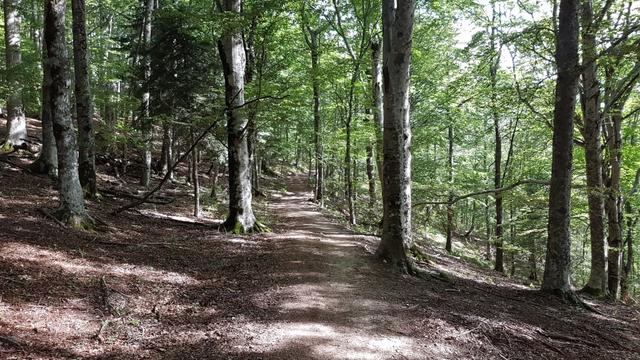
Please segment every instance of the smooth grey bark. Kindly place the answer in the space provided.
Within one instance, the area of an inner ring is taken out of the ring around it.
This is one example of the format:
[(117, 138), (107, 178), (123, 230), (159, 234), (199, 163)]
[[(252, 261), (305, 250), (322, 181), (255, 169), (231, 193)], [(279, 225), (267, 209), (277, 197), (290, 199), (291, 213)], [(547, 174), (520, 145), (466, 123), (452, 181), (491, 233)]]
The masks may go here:
[(140, 181), (141, 185), (148, 187), (151, 179), (152, 147), (153, 135), (152, 121), (150, 111), (150, 99), (149, 82), (151, 74), (151, 60), (146, 51), (150, 46), (152, 33), (152, 21), (154, 6), (154, 0), (143, 0), (144, 12), (144, 16), (142, 36), (143, 45), (145, 52), (142, 60), (143, 66), (143, 89), (141, 99), (141, 111), (140, 118), (143, 147), (142, 151), (143, 169), (142, 176)]
[(46, 174), (52, 178), (57, 178), (58, 174), (58, 163), (56, 142), (53, 130), (53, 126), (51, 116), (50, 101), (50, 90), (51, 82), (50, 69), (46, 64), (47, 50), (43, 43), (42, 56), (43, 79), (41, 88), (42, 94), (42, 107), (41, 116), (42, 138), (42, 147), (38, 159), (29, 166), (29, 170), (38, 174)]
[(382, 185), (383, 181), (383, 110), (382, 70), (381, 61), (381, 45), (379, 41), (371, 41), (372, 81), (373, 111), (373, 117), (376, 139), (376, 168), (377, 166), (379, 180)]
[(415, 1), (411, 0), (399, 2), (392, 0), (384, 0), (382, 12), (383, 24), (383, 64), (384, 106), (383, 197), (384, 209), (382, 238), (377, 251), (378, 256), (404, 272), (412, 272), (412, 266), (407, 254), (412, 245), (411, 228), (411, 154), (410, 150), (411, 138), (409, 91), (413, 24)]
[(95, 154), (95, 139), (92, 121), (93, 113), (89, 72), (89, 64), (88, 60), (86, 26), (85, 9), (85, 0), (72, 0), (74, 69), (75, 77), (75, 102), (78, 127), (79, 153), (79, 167), (80, 181), (88, 197), (94, 198), (97, 194)]
[(83, 228), (86, 224), (87, 215), (84, 205), (83, 191), (79, 179), (77, 145), (76, 135), (71, 116), (69, 95), (70, 91), (70, 75), (65, 37), (65, 14), (66, 4), (65, 0), (45, 1), (45, 28), (44, 35), (47, 54), (45, 65), (48, 69), (51, 81), (49, 103), (53, 128), (57, 146), (59, 171), (58, 184), (60, 203), (57, 215), (74, 228)]
[[(245, 102), (245, 90), (244, 86), (246, 61), (241, 32), (235, 28), (226, 32), (218, 43), (219, 50), (225, 78), (225, 92), (228, 140), (228, 170), (229, 192), (229, 214), (222, 227), (235, 233), (243, 233), (255, 230), (261, 230), (252, 209), (251, 171), (249, 161), (249, 154), (246, 135), (245, 133), (248, 122), (247, 118), (242, 108)], [(221, 11), (240, 14), (242, 0), (223, 0), (218, 3)]]
[(582, 92), (583, 122), (580, 129), (584, 139), (586, 170), (586, 178), (588, 193), (589, 223), (591, 248), (591, 263), (589, 280), (582, 290), (596, 296), (604, 295), (608, 292), (607, 277), (607, 247), (605, 242), (604, 221), (604, 204), (601, 147), (600, 87), (597, 77), (597, 55), (595, 29), (593, 18), (592, 0), (582, 0), (581, 7), (581, 36), (583, 72), (582, 77)]
[(18, 11), (21, 5), (19, 0), (4, 0), (4, 24), (6, 67), (6, 77), (8, 92), (7, 105), (7, 136), (2, 146), (2, 152), (11, 152), (17, 149), (26, 148), (27, 144), (27, 132), (26, 121), (22, 99), (23, 84), (20, 77), (22, 65), (21, 46), (21, 17)]
[(556, 89), (555, 93), (552, 166), (550, 187), (547, 250), (542, 290), (565, 297), (573, 295), (570, 279), (570, 257), (571, 237), (570, 230), (572, 159), (573, 149), (573, 123), (578, 81), (578, 0), (561, 0), (559, 12), (559, 28), (556, 40), (556, 52), (555, 56), (557, 71)]

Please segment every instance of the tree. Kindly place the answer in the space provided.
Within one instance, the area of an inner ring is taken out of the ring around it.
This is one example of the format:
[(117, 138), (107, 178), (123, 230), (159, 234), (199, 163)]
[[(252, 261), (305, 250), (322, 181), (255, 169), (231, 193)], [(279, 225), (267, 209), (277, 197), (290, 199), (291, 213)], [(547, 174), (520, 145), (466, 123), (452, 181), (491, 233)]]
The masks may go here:
[[(252, 207), (251, 171), (250, 166), (246, 132), (248, 121), (243, 109), (245, 105), (245, 91), (244, 84), (245, 78), (246, 60), (241, 30), (235, 26), (227, 28), (222, 38), (218, 43), (219, 53), (223, 67), (225, 82), (225, 98), (227, 122), (228, 152), (229, 209), (229, 214), (222, 227), (227, 230), (236, 233), (244, 233), (252, 231), (259, 231), (263, 228), (256, 220)], [(242, 0), (219, 0), (218, 5), (219, 9), (223, 14), (228, 13), (236, 16), (240, 14), (242, 5)]]
[(57, 178), (58, 174), (58, 163), (56, 141), (53, 131), (50, 103), (51, 85), (50, 68), (46, 66), (47, 58), (46, 44), (42, 49), (42, 61), (43, 75), (41, 88), (42, 104), (41, 116), (42, 138), (42, 147), (38, 158), (29, 166), (29, 170), (37, 174), (44, 174), (48, 175), (52, 178)]
[(573, 136), (573, 123), (578, 81), (578, 0), (561, 0), (560, 5), (555, 59), (557, 68), (556, 91), (554, 110), (551, 181), (550, 187), (547, 250), (542, 290), (566, 297), (573, 296), (570, 279), (570, 256), (571, 242), (570, 225)]
[(323, 26), (312, 27), (304, 3), (301, 11), (302, 15), (302, 29), (305, 41), (310, 52), (311, 62), (311, 75), (313, 94), (313, 107), (314, 133), (313, 137), (315, 153), (315, 174), (316, 178), (314, 192), (314, 198), (322, 207), (324, 200), (323, 196), (324, 184), (324, 163), (322, 138), (323, 126), (321, 114), (320, 74), (319, 63), (320, 54), (319, 49), (319, 40), (324, 30)]
[(149, 89), (149, 82), (151, 74), (151, 60), (148, 54), (150, 48), (152, 31), (152, 22), (154, 6), (154, 0), (143, 0), (143, 6), (142, 39), (144, 51), (142, 60), (143, 70), (143, 89), (141, 99), (141, 105), (140, 124), (142, 136), (143, 148), (142, 154), (143, 166), (142, 176), (140, 181), (143, 186), (148, 187), (151, 179), (152, 148), (153, 133), (152, 122), (150, 110), (151, 97)]
[(79, 166), (80, 182), (88, 196), (94, 198), (97, 193), (95, 158), (95, 141), (92, 121), (93, 115), (90, 84), (87, 45), (85, 10), (85, 0), (72, 0), (73, 34), (74, 70), (75, 78), (75, 99), (78, 128), (79, 150)]
[(73, 228), (85, 228), (88, 223), (88, 217), (85, 209), (82, 189), (79, 179), (78, 166), (77, 143), (75, 131), (71, 117), (69, 94), (70, 75), (65, 37), (65, 16), (66, 4), (65, 0), (45, 1), (45, 27), (44, 36), (47, 56), (45, 63), (51, 82), (49, 86), (50, 91), (49, 104), (51, 111), (51, 118), (57, 147), (59, 175), (58, 180), (58, 186), (60, 205), (56, 215)]
[[(494, 151), (494, 188), (499, 189), (502, 185), (502, 140), (500, 128), (500, 118), (498, 110), (497, 97), (497, 75), (499, 67), (501, 54), (501, 50), (495, 48), (499, 47), (496, 43), (497, 32), (496, 19), (497, 13), (495, 5), (495, 1), (492, 1), (491, 44), (490, 74), (491, 88), (491, 110), (493, 121), (495, 146)], [(495, 270), (504, 273), (503, 215), (503, 196), (501, 192), (495, 192), (495, 225), (496, 251)]]
[(383, 176), (383, 197), (384, 205), (382, 238), (377, 251), (378, 256), (404, 272), (411, 272), (411, 265), (406, 253), (412, 245), (411, 226), (411, 154), (410, 150), (411, 138), (409, 92), (413, 22), (415, 2), (411, 0), (397, 2), (393, 0), (384, 0), (382, 13), (383, 23), (383, 85), (384, 89)]
[(591, 258), (590, 277), (583, 290), (588, 293), (598, 296), (608, 293), (607, 282), (607, 248), (605, 243), (604, 224), (604, 207), (601, 147), (600, 86), (597, 77), (596, 25), (593, 19), (592, 0), (582, 0), (580, 12), (582, 36), (581, 37), (583, 70), (582, 77), (582, 96), (583, 117), (580, 129), (584, 139), (589, 220), (591, 247)]
[(20, 29), (21, 25), (21, 17), (18, 11), (20, 7), (20, 0), (4, 0), (4, 29), (6, 53), (6, 68), (7, 80), (9, 91), (7, 102), (7, 137), (2, 146), (2, 152), (11, 152), (17, 149), (26, 148), (27, 144), (27, 132), (26, 121), (22, 99), (22, 91), (23, 85), (20, 76), (22, 72), (21, 37)]

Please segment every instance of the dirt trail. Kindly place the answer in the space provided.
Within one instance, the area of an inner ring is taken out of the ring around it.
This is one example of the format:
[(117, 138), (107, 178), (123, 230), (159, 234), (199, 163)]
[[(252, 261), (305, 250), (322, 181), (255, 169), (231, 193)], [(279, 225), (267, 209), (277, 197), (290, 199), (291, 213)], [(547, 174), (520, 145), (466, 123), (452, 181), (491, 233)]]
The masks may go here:
[(274, 358), (358, 359), (423, 359), (428, 357), (430, 344), (423, 342), (402, 325), (408, 305), (399, 302), (397, 286), (389, 286), (390, 281), (405, 281), (390, 275), (371, 259), (370, 254), (364, 249), (372, 247), (371, 240), (356, 235), (331, 221), (319, 212), (314, 204), (307, 200), (313, 196), (307, 190), (302, 177), (290, 178), (287, 192), (276, 197), (268, 206), (279, 218), (280, 223), (275, 226), (277, 233), (269, 237), (275, 240), (279, 255), (277, 274), (281, 280), (276, 283), (278, 289), (272, 294), (278, 298), (277, 312), (264, 323), (248, 325), (246, 330), (256, 334), (250, 345), (256, 353), (270, 354)]

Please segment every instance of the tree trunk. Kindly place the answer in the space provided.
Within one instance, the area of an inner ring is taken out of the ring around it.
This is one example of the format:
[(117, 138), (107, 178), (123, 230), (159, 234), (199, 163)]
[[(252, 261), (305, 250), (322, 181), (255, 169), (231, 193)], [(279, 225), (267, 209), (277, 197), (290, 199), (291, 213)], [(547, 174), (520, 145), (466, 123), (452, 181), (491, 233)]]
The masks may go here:
[(217, 200), (217, 185), (219, 174), (219, 165), (218, 161), (214, 158), (212, 165), (211, 186), (211, 191), (210, 195), (213, 200)]
[(614, 110), (607, 125), (607, 144), (609, 152), (609, 160), (610, 166), (608, 180), (608, 188), (607, 197), (605, 201), (605, 207), (608, 220), (608, 288), (610, 296), (615, 299), (619, 298), (621, 273), (622, 269), (623, 236), (622, 227), (622, 198), (620, 194), (621, 168), (621, 151), (622, 147), (621, 129), (622, 115), (621, 111)]
[(591, 247), (591, 266), (589, 279), (583, 290), (588, 293), (597, 296), (604, 295), (608, 292), (607, 279), (607, 248), (605, 243), (604, 222), (604, 204), (602, 174), (601, 141), (600, 143), (601, 130), (600, 109), (600, 88), (597, 78), (596, 43), (592, 4), (592, 0), (582, 0), (581, 12), (582, 32), (582, 48), (583, 58), (582, 89), (583, 125), (580, 129), (584, 139), (586, 170), (586, 179), (588, 192), (589, 223)]
[(318, 42), (320, 31), (307, 28), (309, 36), (307, 43), (310, 49), (311, 55), (311, 71), (313, 94), (314, 137), (315, 153), (316, 185), (315, 183), (315, 199), (322, 207), (324, 202), (323, 196), (324, 182), (324, 170), (323, 147), (323, 125), (320, 110), (320, 100), (319, 59), (319, 44)]
[(384, 205), (382, 238), (376, 254), (404, 272), (412, 272), (412, 266), (406, 252), (412, 247), (411, 226), (411, 155), (410, 151), (411, 137), (409, 93), (413, 22), (415, 1), (409, 0), (398, 2), (394, 0), (384, 0), (382, 13), (383, 23), (384, 129), (383, 172), (384, 176), (383, 187)]
[(369, 203), (371, 207), (376, 201), (375, 177), (374, 172), (374, 162), (373, 145), (366, 145), (366, 169), (368, 185), (369, 199)]
[(143, 32), (143, 47), (145, 51), (143, 58), (143, 86), (140, 121), (143, 145), (142, 157), (143, 163), (143, 170), (141, 180), (143, 186), (148, 187), (150, 182), (151, 176), (152, 150), (153, 133), (152, 122), (150, 115), (150, 100), (149, 81), (151, 74), (151, 60), (146, 50), (150, 47), (152, 30), (152, 20), (154, 4), (154, 0), (143, 0), (144, 11)]
[(66, 4), (64, 0), (56, 1), (45, 1), (45, 41), (47, 52), (47, 59), (45, 63), (51, 78), (49, 104), (51, 111), (51, 116), (58, 154), (59, 176), (58, 181), (60, 205), (57, 215), (74, 228), (81, 228), (85, 226), (87, 217), (84, 205), (83, 192), (79, 179), (78, 166), (78, 156), (76, 151), (77, 139), (71, 116), (69, 94), (70, 76), (65, 37), (65, 14)]
[(446, 237), (446, 241), (445, 248), (448, 253), (452, 253), (453, 237), (452, 239), (454, 226), (453, 222), (454, 218), (453, 202), (453, 157), (453, 125), (450, 123), (448, 127), (448, 180), (449, 192), (447, 206), (447, 218)]
[(352, 146), (351, 139), (353, 115), (354, 98), (355, 83), (357, 75), (356, 74), (358, 66), (357, 65), (352, 76), (349, 94), (348, 114), (345, 126), (346, 130), (345, 151), (345, 178), (346, 192), (349, 216), (349, 222), (352, 226), (356, 224), (356, 219), (354, 197), (354, 191), (351, 158), (352, 160)]
[[(502, 174), (501, 170), (502, 162), (502, 141), (500, 129), (500, 121), (497, 100), (497, 73), (500, 61), (500, 51), (496, 49), (496, 35), (497, 31), (496, 24), (496, 15), (495, 2), (492, 3), (491, 50), (492, 56), (490, 69), (491, 91), (491, 108), (493, 121), (495, 145), (494, 158), (494, 188), (497, 189), (501, 188), (501, 184)], [(496, 257), (494, 270), (499, 272), (504, 273), (503, 229), (503, 197), (501, 192), (495, 192), (495, 237)]]
[[(623, 259), (623, 265), (620, 290), (621, 298), (625, 301), (629, 296), (629, 291), (634, 264), (634, 249), (633, 247), (634, 231), (638, 221), (638, 216), (634, 213), (633, 208), (630, 202), (625, 202), (625, 211), (627, 218), (628, 216), (625, 242), (626, 248), (626, 259)], [(638, 179), (640, 174), (640, 170), (635, 177)], [(637, 184), (635, 188), (637, 191)], [(631, 195), (633, 195), (633, 189)]]
[(373, 100), (373, 120), (375, 128), (376, 140), (376, 164), (378, 171), (378, 175), (381, 185), (383, 181), (383, 107), (382, 75), (381, 58), (381, 48), (380, 43), (376, 41), (372, 41), (371, 45), (372, 53), (372, 88)]
[(38, 159), (29, 166), (29, 170), (38, 174), (46, 174), (53, 178), (57, 178), (58, 174), (58, 163), (56, 142), (53, 130), (53, 126), (51, 117), (50, 98), (50, 92), (51, 82), (50, 69), (46, 64), (47, 53), (45, 45), (43, 43), (42, 54), (43, 69), (42, 94), (42, 109), (41, 116), (42, 138), (42, 147)]
[(11, 152), (17, 149), (27, 148), (27, 133), (26, 120), (22, 100), (22, 93), (23, 85), (20, 75), (22, 71), (21, 42), (21, 35), (20, 31), (21, 23), (21, 17), (18, 11), (21, 5), (19, 0), (4, 0), (4, 23), (6, 66), (6, 85), (8, 89), (7, 108), (7, 137), (2, 147), (1, 152)]
[(92, 120), (93, 113), (92, 111), (91, 90), (90, 86), (86, 31), (85, 8), (85, 0), (72, 0), (73, 30), (73, 45), (74, 61), (75, 83), (75, 94), (77, 121), (78, 125), (79, 155), (79, 168), (80, 182), (88, 197), (93, 198), (97, 195), (96, 173), (95, 160), (95, 141)]
[(171, 124), (165, 123), (163, 127), (163, 139), (161, 159), (160, 167), (162, 174), (170, 173), (169, 180), (173, 180), (174, 176), (172, 168), (173, 162), (173, 128)]
[(559, 29), (556, 42), (556, 59), (557, 73), (554, 118), (552, 166), (549, 200), (549, 210), (547, 251), (542, 290), (558, 294), (564, 297), (573, 295), (570, 280), (570, 252), (571, 240), (570, 233), (572, 157), (573, 145), (573, 120), (578, 82), (578, 0), (560, 0)]
[[(244, 233), (254, 230), (260, 230), (260, 226), (255, 217), (252, 208), (251, 169), (250, 169), (247, 139), (245, 132), (248, 122), (243, 110), (244, 102), (244, 86), (246, 61), (241, 32), (235, 29), (224, 34), (218, 45), (225, 78), (225, 93), (227, 120), (228, 144), (229, 215), (222, 226), (226, 230), (236, 233)], [(241, 13), (241, 0), (224, 0), (220, 2), (222, 12)]]
[[(199, 155), (199, 151), (196, 146), (193, 151), (191, 155), (191, 174), (193, 187), (194, 197), (194, 217), (199, 218), (201, 217), (200, 191), (198, 172)], [(193, 147), (195, 140), (193, 129), (190, 129), (190, 133), (191, 143)]]

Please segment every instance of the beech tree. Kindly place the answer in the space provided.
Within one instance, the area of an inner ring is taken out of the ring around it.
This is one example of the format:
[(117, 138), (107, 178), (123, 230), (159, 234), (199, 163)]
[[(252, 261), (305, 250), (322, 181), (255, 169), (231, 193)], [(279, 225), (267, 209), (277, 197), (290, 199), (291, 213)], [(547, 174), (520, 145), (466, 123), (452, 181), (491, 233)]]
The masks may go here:
[[(245, 91), (244, 84), (245, 78), (246, 60), (241, 29), (234, 27), (227, 29), (218, 44), (225, 80), (225, 98), (227, 122), (228, 170), (229, 194), (229, 213), (222, 227), (227, 230), (236, 233), (242, 233), (261, 230), (261, 226), (256, 220), (252, 207), (251, 173), (246, 133), (248, 120), (244, 111), (245, 101)], [(218, 5), (219, 10), (224, 14), (240, 15), (242, 6), (242, 0), (219, 0)]]
[(570, 228), (571, 208), (571, 189), (573, 150), (573, 123), (579, 74), (578, 37), (578, 0), (561, 0), (560, 5), (555, 59), (557, 70), (556, 90), (553, 129), (553, 144), (551, 178), (549, 197), (549, 210), (547, 251), (542, 290), (566, 297), (573, 296), (570, 278), (570, 260), (571, 238)]
[(70, 94), (70, 74), (65, 37), (65, 18), (66, 4), (65, 0), (45, 1), (45, 22), (44, 37), (47, 57), (45, 63), (50, 79), (49, 89), (50, 93), (49, 102), (50, 114), (57, 146), (58, 168), (58, 186), (60, 205), (56, 215), (73, 228), (82, 228), (87, 226), (88, 218), (85, 208), (82, 188), (79, 179), (77, 145), (76, 135), (71, 116)]
[(383, 194), (384, 208), (382, 237), (377, 252), (378, 256), (404, 272), (413, 272), (407, 253), (412, 246), (411, 223), (411, 137), (409, 91), (413, 23), (415, 2), (411, 0), (404, 1), (384, 0), (382, 13), (383, 25), (383, 61), (384, 123), (383, 140), (384, 144), (383, 159)]
[(21, 15), (19, 14), (20, 4), (20, 0), (4, 0), (4, 24), (6, 67), (7, 80), (9, 91), (7, 102), (7, 137), (2, 146), (2, 152), (11, 152), (17, 149), (25, 148), (27, 144), (27, 134), (26, 121), (22, 99), (22, 94), (23, 84), (20, 77), (22, 72), (21, 37)]
[(85, 0), (72, 0), (73, 32), (74, 71), (75, 77), (75, 100), (78, 128), (79, 150), (79, 171), (81, 184), (85, 190), (89, 197), (95, 197), (97, 193), (95, 161), (95, 143), (92, 120), (93, 115), (90, 84), (87, 45), (85, 10)]

